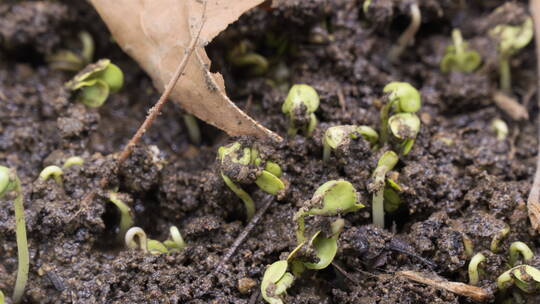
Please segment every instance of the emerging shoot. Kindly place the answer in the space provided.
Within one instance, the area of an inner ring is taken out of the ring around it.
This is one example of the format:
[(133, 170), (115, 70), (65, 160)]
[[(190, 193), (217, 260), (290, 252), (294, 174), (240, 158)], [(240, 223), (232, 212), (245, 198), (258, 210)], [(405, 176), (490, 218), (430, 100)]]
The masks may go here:
[(490, 249), (493, 253), (497, 253), (499, 249), (499, 243), (500, 243), (502, 239), (506, 237), (510, 231), (510, 225), (509, 227), (506, 223), (505, 226), (500, 230), (497, 233), (493, 238), (490, 245)]
[(79, 33), (79, 37), (82, 47), (80, 54), (74, 52), (70, 50), (60, 50), (52, 55), (46, 58), (47, 62), (49, 62), (52, 69), (62, 70), (75, 72), (79, 71), (92, 61), (94, 53), (94, 42), (92, 37), (87, 31), (83, 31)]
[(396, 153), (392, 151), (387, 151), (379, 158), (377, 167), (374, 171), (372, 176), (373, 180), (370, 186), (373, 192), (372, 210), (373, 224), (381, 228), (384, 228), (384, 194), (386, 174), (391, 170), (392, 170), (397, 163), (399, 159)]
[(510, 57), (529, 44), (533, 37), (533, 23), (532, 18), (528, 17), (521, 26), (503, 25), (498, 25), (489, 31), (491, 36), (498, 41), (499, 64), (500, 82), (500, 90), (509, 95), (511, 94), (511, 80), (510, 61)]
[[(139, 248), (145, 253), (150, 253), (154, 255), (157, 255), (169, 252), (165, 246), (160, 242), (156, 240), (148, 239), (143, 229), (139, 227), (132, 227), (125, 233), (125, 243), (128, 248), (135, 249)], [(139, 243), (138, 245), (135, 239), (138, 238)]]
[(478, 285), (479, 281), (479, 267), (480, 263), (484, 262), (486, 258), (485, 257), (482, 253), (477, 253), (477, 254), (473, 256), (470, 262), (468, 267), (469, 283), (471, 285)]
[(197, 120), (193, 115), (189, 114), (185, 114), (183, 115), (184, 123), (186, 126), (190, 140), (194, 145), (200, 145), (201, 141), (201, 134), (199, 126)]
[(169, 251), (182, 251), (186, 246), (186, 244), (180, 232), (176, 226), (171, 226), (170, 229), (170, 239), (167, 240), (162, 243), (167, 247)]
[(389, 54), (388, 58), (390, 62), (397, 62), (399, 58), (402, 54), (405, 49), (412, 43), (421, 23), (421, 12), (417, 3), (413, 2), (410, 6), (410, 11), (411, 21), (409, 25), (405, 31), (401, 35), (398, 40), (397, 44), (392, 47)]
[(109, 192), (109, 198), (110, 202), (114, 204), (118, 209), (120, 213), (121, 217), (119, 227), (119, 237), (123, 238), (128, 229), (133, 226), (134, 223), (131, 208), (126, 204), (119, 198), (119, 194), (114, 192)]
[(453, 45), (448, 46), (445, 54), (440, 63), (440, 68), (443, 73), (447, 73), (451, 71), (457, 71), (467, 73), (474, 72), (472, 71), (476, 70), (481, 63), (481, 59), (480, 55), (476, 51), (468, 49), (468, 44), (462, 39), (461, 33), (459, 29), (453, 29), (452, 33)]
[(24, 201), (21, 183), (15, 172), (4, 166), (0, 166), (0, 198), (12, 192), (16, 195), (14, 202), (16, 230), (16, 238), (18, 254), (18, 266), (16, 282), (12, 298), (14, 303), (20, 303), (24, 292), (28, 277), (29, 267), (29, 257), (28, 246), (24, 213)]
[(505, 140), (509, 133), (508, 125), (501, 119), (497, 118), (491, 122), (491, 129), (496, 133), (497, 139), (498, 141), (502, 141)]
[(532, 251), (525, 243), (518, 241), (511, 243), (509, 250), (509, 263), (511, 267), (515, 266), (517, 261), (518, 261), (519, 255), (521, 255), (523, 259), (524, 263), (530, 260), (534, 257), (534, 253)]
[(252, 47), (247, 40), (244, 40), (240, 42), (239, 41), (238, 45), (231, 50), (228, 55), (228, 59), (234, 66), (243, 67), (249, 68), (250, 73), (257, 76), (265, 74), (268, 69), (269, 64), (265, 57), (252, 51)]
[(84, 160), (82, 157), (76, 156), (72, 156), (65, 161), (63, 165), (63, 168), (68, 168), (74, 165), (78, 165), (81, 166), (84, 164)]
[(369, 141), (371, 145), (375, 145), (378, 140), (378, 134), (375, 130), (368, 126), (343, 125), (341, 126), (336, 126), (328, 128), (325, 133), (323, 139), (323, 160), (326, 161), (330, 158), (331, 150), (335, 150), (346, 147), (349, 145), (352, 139), (356, 139), (360, 136)]
[(282, 106), (282, 112), (288, 116), (289, 122), (288, 135), (295, 135), (299, 129), (302, 130), (305, 136), (309, 137), (316, 127), (317, 123), (317, 119), (314, 113), (319, 106), (319, 97), (316, 91), (311, 86), (304, 84), (298, 84), (292, 86), (285, 101)]
[(283, 304), (282, 295), (284, 295), (289, 287), (293, 284), (294, 280), (294, 276), (289, 272), (287, 272), (288, 264), (287, 260), (281, 260), (276, 262), (275, 262), (268, 267), (265, 272), (263, 278), (261, 282), (261, 294), (263, 298), (267, 303), (274, 304)]
[(52, 176), (55, 181), (59, 186), (63, 186), (63, 180), (62, 178), (63, 172), (61, 168), (57, 166), (51, 165), (53, 166), (48, 166), (42, 170), (40, 174), (39, 173), (39, 178), (44, 181), (48, 180), (51, 176)]
[(526, 293), (533, 293), (539, 289), (540, 289), (540, 271), (534, 267), (527, 265), (519, 265), (508, 270), (502, 274), (497, 278), (497, 285), (500, 291), (504, 291), (511, 287), (514, 283), (519, 289)]

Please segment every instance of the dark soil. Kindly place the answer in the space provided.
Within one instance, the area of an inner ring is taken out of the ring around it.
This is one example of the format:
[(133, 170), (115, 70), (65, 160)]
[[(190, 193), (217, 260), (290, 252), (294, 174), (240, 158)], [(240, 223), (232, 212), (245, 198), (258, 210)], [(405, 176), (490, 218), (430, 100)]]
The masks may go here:
[[(516, 241), (526, 242), (537, 254), (540, 243), (527, 222), (526, 200), (534, 172), (537, 152), (535, 90), (535, 53), (531, 44), (512, 58), (513, 94), (529, 110), (530, 121), (516, 122), (494, 105), (492, 97), (498, 86), (496, 46), (486, 32), (500, 22), (519, 24), (527, 13), (525, 3), (511, 2), (495, 14), (491, 13), (505, 1), (419, 1), (423, 22), (414, 42), (395, 65), (386, 60), (388, 51), (408, 24), (408, 1), (373, 0), (367, 17), (362, 10), (362, 0), (279, 1), (250, 11), (219, 36), (207, 49), (215, 69), (224, 75), (229, 96), (258, 121), (285, 137), (288, 123), (280, 108), (291, 83), (308, 83), (320, 93), (319, 124), (312, 137), (294, 136), (279, 144), (259, 143), (270, 159), (280, 164), (289, 187), (281, 199), (275, 202), (228, 263), (215, 269), (246, 223), (243, 204), (223, 183), (215, 160), (217, 148), (232, 141), (219, 131), (201, 122), (203, 142), (199, 147), (190, 144), (180, 108), (171, 102), (118, 173), (112, 175), (113, 159), (135, 131), (159, 95), (144, 72), (113, 43), (104, 24), (86, 1), (59, 1), (5, 1), (0, 4), (0, 164), (16, 169), (23, 183), (31, 263), (24, 303), (264, 303), (257, 293), (265, 267), (296, 247), (294, 214), (322, 183), (340, 177), (353, 183), (365, 208), (347, 216), (334, 264), (321, 271), (308, 271), (288, 290), (287, 303), (468, 303), (470, 299), (393, 275), (403, 269), (437, 274), (451, 281), (468, 282), (467, 269), (469, 259), (462, 239), (472, 239), (474, 251), (487, 255), (480, 285), (499, 297), (494, 280), (507, 269), (509, 243)], [(342, 124), (362, 124), (377, 127), (383, 86), (391, 81), (408, 81), (422, 93), (421, 130), (412, 151), (393, 170), (403, 188), (401, 208), (387, 215), (387, 230), (376, 228), (371, 223), (371, 196), (367, 187), (378, 157), (361, 138), (323, 164), (321, 138), (327, 127)], [(77, 35), (82, 29), (90, 32), (96, 42), (96, 58), (109, 58), (123, 69), (126, 79), (122, 92), (111, 95), (104, 106), (96, 110), (81, 105), (63, 86), (74, 75), (49, 68), (45, 57), (60, 49), (79, 49)], [(134, 212), (135, 224), (143, 228), (152, 239), (166, 240), (170, 225), (178, 226), (189, 247), (181, 252), (156, 256), (125, 248), (116, 236), (120, 216), (107, 197), (107, 191), (117, 189)], [(483, 66), (474, 74), (441, 74), (439, 64), (453, 27), (459, 27), (471, 46), (482, 54)], [(12, 201), (3, 199), (0, 218), (0, 290), (10, 296), (16, 279), (17, 259)], [(229, 64), (225, 54), (242, 40), (249, 40), (254, 50), (271, 60), (271, 70), (261, 77)], [(64, 169), (64, 187), (36, 179), (46, 165), (60, 165), (73, 154), (84, 157), (84, 165)], [(500, 142), (489, 126), (494, 118), (503, 118), (512, 132)], [(81, 199), (97, 186), (103, 175), (111, 175), (111, 184), (86, 205)], [(500, 241), (498, 253), (490, 252), (490, 242), (508, 224), (510, 233)], [(264, 194), (257, 187), (245, 187), (259, 207)], [(528, 303), (540, 301), (536, 295), (523, 295)], [(528, 264), (540, 266), (538, 258)]]

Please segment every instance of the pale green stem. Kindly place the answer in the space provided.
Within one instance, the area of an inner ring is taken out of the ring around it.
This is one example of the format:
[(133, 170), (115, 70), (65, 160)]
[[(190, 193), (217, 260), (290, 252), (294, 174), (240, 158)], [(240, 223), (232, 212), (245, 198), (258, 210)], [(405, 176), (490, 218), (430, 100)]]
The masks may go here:
[(534, 257), (534, 253), (532, 251), (525, 243), (517, 241), (518, 242), (514, 242), (510, 245), (509, 252), (509, 262), (510, 266), (514, 267), (516, 263), (520, 254), (522, 255), (524, 262), (528, 261)]
[(331, 147), (329, 145), (325, 144), (323, 144), (323, 161), (325, 161), (325, 162), (329, 160), (331, 153)]
[(198, 123), (196, 119), (193, 115), (189, 114), (184, 114), (183, 116), (184, 122), (187, 128), (189, 137), (192, 143), (196, 145), (200, 145), (201, 141), (201, 134), (200, 129)]
[(81, 41), (83, 46), (81, 54), (84, 59), (86, 64), (87, 64), (92, 61), (94, 53), (95, 45), (94, 47), (94, 42), (92, 37), (88, 32), (84, 31), (79, 33), (79, 38)]
[(420, 26), (421, 22), (421, 13), (417, 3), (412, 3), (410, 6), (411, 21), (409, 25), (399, 38), (397, 44), (392, 47), (388, 57), (390, 62), (396, 62), (399, 58), (408, 45), (410, 45), (414, 38)]
[[(148, 246), (147, 244), (148, 240), (146, 234), (142, 228), (138, 227), (132, 227), (126, 232), (125, 237), (125, 242), (128, 247), (134, 249), (140, 247), (143, 252), (148, 252)], [(137, 245), (136, 240), (135, 242), (135, 237), (139, 237), (139, 244), (141, 245)]]
[(469, 264), (468, 268), (469, 280), (469, 284), (474, 286), (478, 284), (479, 280), (479, 270), (478, 268), (480, 263), (484, 262), (486, 258), (485, 257), (482, 253), (477, 253), (477, 254), (473, 256)]
[(500, 87), (501, 91), (508, 95), (511, 94), (511, 78), (510, 63), (509, 56), (503, 55), (501, 55), (500, 60), (499, 72), (500, 74)]
[(15, 177), (15, 190), (17, 195), (14, 201), (16, 225), (16, 237), (18, 252), (18, 268), (16, 282), (13, 294), (13, 299), (14, 303), (20, 303), (27, 282), (29, 269), (29, 256), (24, 211), (23, 200), (24, 202), (21, 184), (19, 178)]
[(304, 234), (305, 232), (305, 214), (301, 211), (300, 211), (295, 215), (297, 222), (297, 231), (296, 229), (297, 244), (299, 245), (305, 241), (306, 239)]
[(121, 217), (119, 227), (119, 238), (123, 238), (126, 232), (133, 224), (133, 220), (131, 214), (131, 208), (126, 204), (118, 198), (118, 194), (113, 192), (109, 192), (109, 198), (110, 202), (114, 204), (118, 209), (121, 215)]
[(380, 114), (380, 119), (381, 123), (380, 130), (380, 134), (379, 141), (382, 147), (388, 140), (389, 133), (388, 126), (389, 112), (394, 103), (393, 101), (390, 101), (382, 107)]
[(506, 224), (505, 225), (500, 231), (499, 230), (493, 238), (490, 245), (490, 250), (495, 253), (497, 252), (499, 248), (499, 244), (502, 239), (507, 236), (510, 231), (510, 227)]
[(248, 222), (253, 216), (255, 212), (255, 205), (249, 194), (243, 190), (243, 189), (238, 186), (228, 177), (225, 174), (221, 173), (221, 175), (223, 179), (226, 184), (244, 203), (246, 210), (247, 218)]
[(463, 40), (461, 33), (458, 29), (454, 29), (452, 32), (452, 37), (455, 49), (456, 57), (460, 61), (460, 65), (462, 63), (463, 55), (464, 55)]
[(63, 172), (61, 168), (57, 166), (51, 165), (53, 166), (48, 166), (42, 170), (39, 176), (43, 181), (46, 181), (52, 175), (55, 181), (59, 186), (63, 186), (63, 182), (62, 178)]
[(384, 186), (380, 188), (382, 189), (377, 190), (377, 192), (373, 194), (372, 209), (372, 213), (373, 221), (374, 225), (375, 225), (381, 228), (384, 228), (385, 221), (384, 220)]
[(180, 250), (184, 249), (186, 246), (186, 244), (181, 234), (176, 226), (171, 226), (170, 229), (170, 234), (173, 241), (176, 245), (176, 248)]

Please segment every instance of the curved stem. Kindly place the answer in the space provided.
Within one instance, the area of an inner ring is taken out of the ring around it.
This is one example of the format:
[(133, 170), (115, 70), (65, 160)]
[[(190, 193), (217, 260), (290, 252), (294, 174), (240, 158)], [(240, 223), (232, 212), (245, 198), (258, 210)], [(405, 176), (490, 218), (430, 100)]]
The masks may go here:
[(23, 196), (21, 184), (19, 178), (15, 176), (15, 189), (17, 196), (14, 201), (16, 225), (16, 239), (18, 251), (18, 268), (16, 282), (13, 295), (13, 299), (14, 303), (18, 303), (21, 301), (28, 278), (29, 266), (29, 255), (27, 239), (25, 219), (24, 215)]
[(255, 212), (255, 205), (250, 195), (241, 188), (238, 186), (228, 177), (225, 174), (221, 173), (221, 175), (223, 179), (226, 184), (244, 203), (246, 209), (247, 219), (250, 220), (253, 216)]
[(468, 267), (469, 283), (471, 285), (477, 285), (479, 281), (479, 272), (478, 268), (480, 263), (482, 263), (486, 259), (484, 255), (481, 253), (477, 253), (477, 254), (473, 256), (470, 262)]
[(493, 238), (490, 245), (490, 250), (495, 253), (498, 251), (499, 244), (502, 239), (507, 236), (510, 231), (510, 228), (506, 223), (505, 226), (499, 231), (497, 233)]
[(118, 209), (121, 215), (120, 223), (119, 226), (120, 230), (119, 233), (119, 237), (124, 237), (125, 234), (128, 229), (133, 225), (133, 221), (131, 213), (131, 208), (126, 204), (118, 198), (118, 193), (110, 192), (109, 194), (109, 198), (110, 202), (114, 204)]
[(501, 91), (508, 95), (511, 94), (511, 79), (510, 62), (509, 57), (505, 55), (501, 55), (499, 68), (500, 78), (500, 87)]
[(534, 253), (532, 251), (525, 243), (518, 241), (517, 242), (513, 242), (510, 246), (509, 251), (509, 262), (510, 266), (514, 267), (516, 263), (520, 254), (522, 255), (524, 261), (528, 261), (534, 257)]
[(420, 26), (421, 20), (421, 13), (417, 3), (412, 3), (410, 7), (411, 22), (407, 28), (402, 34), (399, 38), (397, 44), (392, 47), (389, 54), (389, 58), (390, 62), (396, 62), (399, 58), (405, 49), (411, 42), (416, 34)]
[(201, 141), (201, 134), (200, 129), (198, 123), (196, 119), (193, 115), (189, 114), (184, 114), (183, 117), (185, 125), (186, 125), (189, 137), (192, 143), (196, 145), (200, 145)]
[(139, 247), (135, 241), (135, 237), (139, 238), (140, 247), (143, 252), (147, 253), (148, 251), (148, 244), (147, 246), (148, 240), (146, 234), (142, 228), (138, 227), (132, 227), (126, 232), (125, 237), (125, 242), (128, 247), (134, 249), (138, 247)]

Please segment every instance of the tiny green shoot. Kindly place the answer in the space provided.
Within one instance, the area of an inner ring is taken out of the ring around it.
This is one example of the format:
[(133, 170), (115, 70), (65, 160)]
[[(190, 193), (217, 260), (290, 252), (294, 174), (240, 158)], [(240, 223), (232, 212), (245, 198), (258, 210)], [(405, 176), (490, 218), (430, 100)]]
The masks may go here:
[(421, 24), (421, 12), (417, 3), (413, 1), (410, 5), (410, 9), (411, 21), (409, 25), (399, 38), (396, 45), (392, 47), (389, 53), (388, 58), (390, 62), (397, 62), (399, 58), (407, 47), (414, 41), (414, 38)]
[(189, 114), (184, 114), (183, 117), (185, 126), (186, 126), (190, 140), (194, 145), (200, 145), (201, 141), (201, 132), (197, 120), (193, 115)]
[(275, 262), (266, 268), (261, 284), (261, 293), (263, 298), (267, 303), (274, 304), (283, 304), (282, 296), (286, 291), (294, 282), (294, 277), (291, 273), (287, 271), (289, 265), (287, 260), (281, 260)]
[(527, 265), (520, 265), (512, 268), (506, 271), (497, 278), (497, 285), (500, 291), (504, 291), (511, 287), (514, 283), (518, 288), (526, 293), (533, 293), (539, 289), (540, 289), (540, 271), (534, 267)]
[(338, 148), (345, 147), (349, 145), (352, 139), (355, 139), (361, 136), (365, 139), (370, 142), (371, 145), (375, 145), (378, 140), (378, 135), (375, 130), (368, 126), (342, 125), (328, 128), (325, 132), (323, 139), (323, 160), (326, 161), (329, 159), (332, 150), (337, 150)]
[[(132, 227), (125, 233), (125, 243), (128, 248), (135, 249), (139, 248), (145, 253), (150, 253), (154, 255), (157, 255), (169, 252), (163, 243), (156, 240), (148, 239), (146, 234), (142, 228), (138, 227)], [(135, 240), (137, 237), (139, 241), (139, 245)]]
[(81, 157), (77, 156), (74, 156), (67, 158), (63, 165), (63, 168), (68, 168), (74, 165), (77, 165), (82, 166), (84, 163), (84, 159)]
[(119, 198), (119, 194), (115, 192), (110, 191), (108, 194), (109, 201), (115, 205), (120, 213), (121, 217), (119, 227), (119, 238), (123, 238), (128, 229), (133, 226), (134, 223), (131, 208)]
[(253, 48), (248, 40), (243, 40), (238, 43), (228, 54), (228, 59), (232, 65), (240, 67), (248, 67), (251, 74), (258, 76), (265, 74), (269, 67), (269, 64), (267, 59), (259, 54), (256, 53), (251, 50)]
[(484, 262), (486, 258), (485, 257), (482, 253), (478, 253), (472, 257), (470, 263), (469, 261), (468, 270), (469, 280), (469, 284), (474, 286), (479, 284), (479, 267), (480, 263)]
[(472, 71), (476, 70), (481, 63), (482, 59), (478, 52), (473, 50), (469, 50), (467, 43), (463, 39), (461, 33), (459, 29), (453, 29), (452, 32), (453, 45), (448, 46), (445, 54), (440, 63), (440, 68), (443, 73), (447, 73), (451, 71), (457, 71), (467, 73), (474, 72)]
[(522, 256), (524, 262), (526, 262), (530, 260), (534, 257), (534, 253), (532, 251), (525, 243), (518, 241), (511, 243), (509, 250), (509, 263), (511, 267), (516, 266), (516, 264), (520, 255)]
[(491, 124), (491, 128), (496, 134), (497, 140), (500, 141), (504, 141), (507, 137), (509, 133), (508, 125), (501, 119), (497, 118), (492, 120)]
[(503, 228), (496, 233), (494, 237), (493, 237), (490, 245), (490, 249), (493, 253), (497, 253), (499, 249), (499, 244), (503, 238), (504, 238), (509, 234), (510, 230), (510, 226), (506, 224), (505, 224)]
[(396, 153), (392, 151), (387, 151), (379, 158), (377, 166), (372, 175), (373, 181), (370, 186), (373, 192), (372, 211), (373, 223), (380, 228), (384, 228), (384, 194), (386, 175), (390, 170), (392, 170), (397, 163), (399, 159)]
[(63, 70), (74, 72), (79, 71), (92, 61), (94, 53), (95, 48), (93, 39), (91, 35), (85, 31), (79, 32), (79, 39), (82, 45), (82, 49), (79, 55), (71, 50), (60, 50), (45, 59), (49, 62), (52, 69)]
[(282, 112), (288, 116), (289, 122), (288, 135), (295, 135), (299, 129), (303, 131), (305, 137), (310, 137), (317, 124), (317, 119), (314, 113), (319, 108), (319, 97), (316, 91), (311, 86), (304, 84), (297, 84), (292, 86), (285, 101), (282, 106)]
[(176, 226), (171, 226), (170, 229), (170, 239), (164, 241), (163, 244), (167, 247), (169, 251), (182, 251), (186, 246), (186, 244), (180, 232)]
[(0, 198), (9, 193), (14, 192), (16, 196), (14, 200), (16, 231), (16, 239), (18, 254), (18, 266), (16, 282), (12, 298), (14, 303), (20, 303), (24, 292), (28, 277), (29, 267), (29, 255), (24, 212), (24, 200), (21, 182), (15, 172), (4, 166), (0, 166)]
[(44, 181), (46, 181), (52, 176), (55, 181), (59, 186), (63, 186), (63, 178), (62, 180), (63, 171), (60, 167), (52, 165), (48, 166), (41, 171), (39, 175), (39, 178)]
[(522, 23), (524, 24), (518, 26), (506, 25), (498, 25), (490, 30), (490, 34), (498, 43), (500, 84), (501, 91), (507, 94), (511, 94), (511, 80), (510, 61), (510, 57), (529, 44), (533, 37), (534, 30), (533, 29), (533, 22), (531, 17), (529, 17)]

